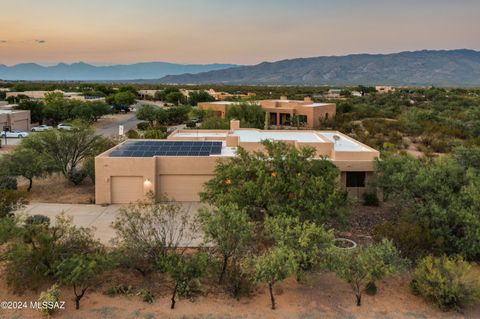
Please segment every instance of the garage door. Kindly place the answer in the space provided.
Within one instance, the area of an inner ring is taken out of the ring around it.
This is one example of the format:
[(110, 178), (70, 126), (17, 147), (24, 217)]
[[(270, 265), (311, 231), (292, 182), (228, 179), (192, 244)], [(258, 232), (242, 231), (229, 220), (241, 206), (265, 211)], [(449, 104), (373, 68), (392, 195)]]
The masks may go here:
[(158, 184), (157, 193), (158, 195), (162, 194), (166, 194), (170, 198), (172, 198), (178, 201), (199, 201), (199, 197), (198, 193), (203, 191), (203, 184), (209, 180), (213, 178), (213, 176), (207, 175), (160, 175)]
[(12, 128), (15, 129), (22, 131), (29, 131), (28, 124), (28, 119), (24, 119), (26, 120), (20, 120), (15, 122)]
[(123, 204), (137, 201), (143, 198), (143, 177), (111, 177), (111, 199), (113, 204)]

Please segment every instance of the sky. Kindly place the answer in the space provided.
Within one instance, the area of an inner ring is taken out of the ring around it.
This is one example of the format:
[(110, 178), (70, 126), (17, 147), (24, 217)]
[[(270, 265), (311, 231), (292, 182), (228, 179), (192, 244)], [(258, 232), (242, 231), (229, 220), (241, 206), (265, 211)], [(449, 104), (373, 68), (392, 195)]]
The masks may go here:
[(388, 53), (428, 49), (454, 49), (465, 48), (480, 50), (480, 0), (474, 0), (170, 0), (0, 0), (0, 64), (12, 65), (20, 63), (33, 62), (48, 65), (60, 62), (71, 63), (81, 61), (98, 65), (158, 61), (181, 63), (220, 63), (253, 64), (290, 58), (361, 53)]

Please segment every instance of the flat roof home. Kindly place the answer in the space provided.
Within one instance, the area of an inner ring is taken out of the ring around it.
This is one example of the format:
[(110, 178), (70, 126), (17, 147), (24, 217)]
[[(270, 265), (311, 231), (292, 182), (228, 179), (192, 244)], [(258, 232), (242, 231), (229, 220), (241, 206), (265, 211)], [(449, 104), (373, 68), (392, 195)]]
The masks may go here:
[[(327, 120), (336, 116), (336, 104), (332, 103), (314, 103), (312, 99), (307, 97), (303, 100), (290, 100), (283, 96), (277, 100), (260, 100), (251, 103), (258, 103), (268, 115), (269, 124), (273, 126), (300, 126), (308, 128), (312, 128), (319, 127), (322, 120)], [(220, 101), (215, 102), (209, 102), (199, 103), (198, 106), (201, 109), (214, 111), (219, 116), (223, 118), (225, 117), (229, 107), (237, 102)]]
[(22, 131), (30, 131), (30, 126), (31, 118), (29, 110), (16, 110), (0, 109), (0, 131), (7, 127), (17, 130)]
[(329, 159), (341, 172), (340, 183), (353, 195), (358, 196), (367, 190), (366, 181), (373, 172), (375, 159), (379, 156), (379, 152), (339, 132), (334, 131), (241, 129), (239, 121), (232, 120), (230, 130), (177, 130), (170, 135), (167, 140), (128, 140), (97, 156), (95, 160), (95, 188), (97, 204), (119, 204), (133, 202), (143, 198), (150, 190), (159, 197), (164, 194), (180, 202), (199, 202), (199, 194), (203, 189), (203, 184), (214, 177), (214, 170), (218, 162), (236, 156), (237, 148), (241, 146), (248, 151), (263, 150), (262, 140), (282, 141), (300, 147), (310, 146), (316, 150), (316, 157)]

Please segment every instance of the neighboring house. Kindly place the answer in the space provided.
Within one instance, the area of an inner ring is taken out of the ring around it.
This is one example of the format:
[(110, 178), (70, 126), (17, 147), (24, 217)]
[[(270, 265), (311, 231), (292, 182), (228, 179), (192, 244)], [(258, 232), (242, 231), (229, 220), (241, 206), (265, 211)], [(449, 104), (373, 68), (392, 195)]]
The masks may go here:
[(157, 91), (160, 91), (158, 90), (138, 90), (138, 94), (141, 99), (152, 98), (154, 98)]
[(25, 96), (32, 100), (41, 100), (45, 99), (46, 95), (53, 92), (56, 93), (62, 93), (65, 99), (73, 99), (85, 102), (86, 101), (105, 101), (105, 98), (101, 97), (85, 96), (79, 92), (66, 92), (59, 90), (55, 90), (53, 91), (35, 91), (13, 92), (6, 92), (6, 98), (12, 97)]
[[(264, 100), (256, 101), (268, 115), (269, 121), (269, 125), (276, 126), (300, 126), (310, 128), (314, 128), (319, 126), (322, 120), (327, 120), (336, 116), (336, 104), (332, 103), (314, 103), (311, 98), (306, 98), (303, 100), (289, 100), (285, 97), (281, 97), (279, 100)], [(215, 111), (219, 117), (224, 118), (228, 109), (235, 102), (221, 101), (211, 102), (199, 103), (198, 106), (201, 109)]]
[(329, 90), (325, 95), (324, 93), (323, 97), (331, 99), (337, 99), (342, 98), (341, 93), (342, 93), (342, 89), (329, 89)]
[(359, 196), (368, 190), (366, 181), (373, 174), (375, 158), (379, 157), (379, 152), (341, 133), (334, 131), (240, 129), (240, 122), (232, 119), (230, 130), (177, 130), (170, 135), (167, 140), (128, 140), (101, 154), (95, 158), (95, 196), (97, 204), (119, 204), (133, 202), (144, 198), (147, 193), (152, 192), (158, 197), (164, 194), (180, 202), (199, 202), (199, 194), (203, 189), (203, 184), (214, 177), (214, 171), (218, 162), (235, 156), (239, 145), (248, 151), (262, 150), (261, 140), (283, 141), (299, 147), (309, 146), (315, 148), (317, 158), (328, 158), (341, 172), (340, 182), (352, 196)]
[(395, 88), (391, 86), (377, 86), (375, 87), (378, 94), (379, 93), (390, 93), (395, 91)]
[(211, 89), (207, 91), (214, 99), (218, 101), (222, 101), (230, 99), (246, 99), (251, 98), (256, 96), (256, 93), (248, 92), (250, 93), (245, 94), (241, 93), (237, 93), (233, 94), (225, 92), (217, 92), (213, 89)]
[(31, 119), (29, 110), (16, 110), (0, 109), (0, 130), (2, 130), (6, 127), (11, 127), (9, 128), (21, 131), (29, 131), (30, 127)]

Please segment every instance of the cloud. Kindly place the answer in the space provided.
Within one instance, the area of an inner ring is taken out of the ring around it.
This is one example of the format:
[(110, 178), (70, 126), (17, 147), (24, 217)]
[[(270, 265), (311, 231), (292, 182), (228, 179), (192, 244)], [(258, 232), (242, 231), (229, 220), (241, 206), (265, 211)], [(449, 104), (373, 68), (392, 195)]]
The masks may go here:
[(7, 43), (9, 41), (5, 40), (0, 40), (0, 43)]
[(37, 39), (34, 41), (38, 44), (43, 44), (47, 42), (44, 40)]

